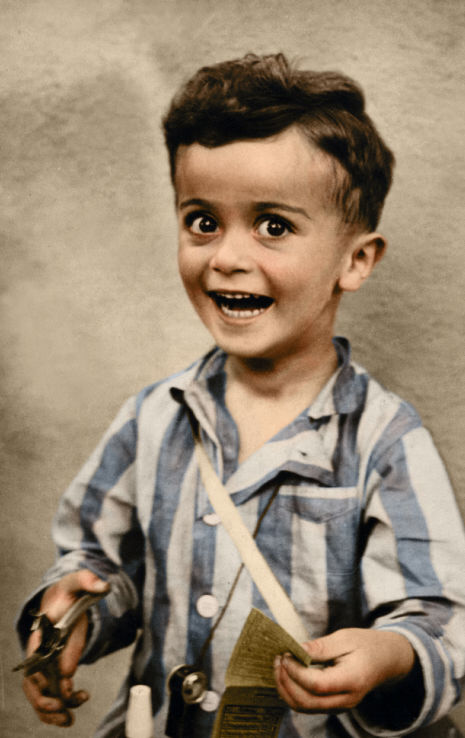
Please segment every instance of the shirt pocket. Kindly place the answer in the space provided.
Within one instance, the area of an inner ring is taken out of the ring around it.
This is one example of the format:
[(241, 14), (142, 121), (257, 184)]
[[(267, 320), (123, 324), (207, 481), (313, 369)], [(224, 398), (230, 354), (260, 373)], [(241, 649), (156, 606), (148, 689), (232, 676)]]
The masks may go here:
[(280, 504), (283, 509), (303, 519), (317, 523), (327, 523), (333, 519), (343, 516), (356, 517), (359, 511), (359, 503), (356, 487), (330, 487), (318, 485), (307, 485), (295, 486), (287, 485), (280, 488)]
[(310, 568), (325, 572), (325, 576), (340, 577), (354, 574), (358, 567), (360, 512), (360, 503), (356, 487), (331, 487), (309, 484), (296, 486), (283, 486), (280, 491), (279, 500), (282, 519), (287, 519), (293, 543), (294, 557), (307, 562)]
[(315, 637), (333, 629), (354, 624), (357, 618), (359, 592), (359, 532), (361, 507), (356, 487), (332, 487), (309, 483), (297, 485), (282, 486), (279, 497), (281, 519), (286, 521), (292, 542), (292, 598), (310, 633)]

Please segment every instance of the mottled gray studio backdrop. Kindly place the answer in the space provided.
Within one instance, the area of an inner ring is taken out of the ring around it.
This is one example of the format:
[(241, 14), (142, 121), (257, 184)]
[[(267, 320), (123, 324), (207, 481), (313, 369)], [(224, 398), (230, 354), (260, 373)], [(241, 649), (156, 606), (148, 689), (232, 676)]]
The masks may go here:
[[(464, 2), (458, 0), (100, 0), (0, 0), (1, 177), (2, 405), (1, 566), (1, 730), (4, 737), (49, 736), (56, 731), (37, 724), (20, 691), (20, 677), (10, 672), (19, 655), (11, 626), (20, 602), (55, 556), (48, 534), (57, 499), (127, 395), (186, 364), (209, 346), (209, 339), (191, 311), (176, 272), (176, 239), (171, 192), (158, 120), (176, 86), (199, 66), (245, 53), (283, 50), (309, 67), (342, 69), (364, 84), (371, 113), (398, 157), (395, 183), (381, 225), (390, 242), (390, 252), (373, 278), (358, 295), (346, 297), (338, 328), (352, 339), (357, 357), (383, 382), (413, 402), (430, 428), (449, 468), (461, 507), (465, 512), (464, 399), (463, 203), (464, 199)], [(94, 699), (81, 709), (79, 722), (67, 735), (87, 737), (110, 702), (121, 679), (127, 654), (119, 654), (96, 666), (80, 669), (79, 682), (92, 690)], [(459, 708), (456, 719), (465, 724)]]

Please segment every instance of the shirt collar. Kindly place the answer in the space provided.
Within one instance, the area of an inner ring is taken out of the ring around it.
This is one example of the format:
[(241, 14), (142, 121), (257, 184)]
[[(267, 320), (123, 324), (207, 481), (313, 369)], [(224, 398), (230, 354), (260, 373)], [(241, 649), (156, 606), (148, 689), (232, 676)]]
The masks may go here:
[[(280, 471), (289, 471), (315, 480), (326, 486), (333, 486), (335, 482), (332, 456), (326, 448), (321, 435), (317, 430), (320, 425), (330, 420), (332, 416), (354, 412), (363, 409), (366, 374), (350, 362), (350, 344), (345, 338), (333, 338), (339, 361), (338, 368), (314, 401), (287, 429), (283, 429), (281, 438), (275, 437), (273, 459), (265, 449), (249, 457), (228, 479), (226, 486), (239, 504), (261, 487), (269, 475), (274, 478)], [(176, 401), (189, 407), (194, 414), (202, 429), (217, 448), (221, 447), (216, 428), (218, 404), (224, 401), (225, 375), (224, 367), (227, 356), (222, 350), (215, 348), (204, 357), (201, 362), (184, 375), (178, 375), (171, 385), (171, 394)], [(222, 456), (219, 452), (215, 457), (218, 464), (217, 473), (222, 477)], [(282, 443), (283, 459), (279, 458)], [(203, 503), (208, 506), (208, 498)]]
[(341, 337), (336, 337), (332, 339), (338, 356), (338, 367), (332, 376), (306, 411), (311, 420), (315, 420), (334, 415), (348, 414), (358, 410), (363, 406), (364, 398), (364, 393), (361, 389), (356, 365), (351, 363), (351, 348), (348, 339)]
[[(360, 375), (366, 373), (351, 362), (351, 349), (349, 341), (343, 337), (334, 337), (333, 342), (338, 356), (338, 367), (332, 376), (309, 407), (301, 415), (308, 417), (311, 422), (337, 415), (348, 414), (363, 409), (365, 389)], [(194, 373), (190, 371), (176, 376), (170, 388), (173, 398), (181, 403), (186, 403), (194, 413), (203, 428), (213, 440), (218, 441), (213, 424), (215, 416), (214, 406), (216, 393), (210, 391), (214, 384), (225, 386), (224, 368), (227, 356), (220, 348), (213, 348), (198, 364)]]
[(206, 354), (199, 364), (194, 376), (190, 372), (186, 375), (176, 377), (170, 388), (171, 394), (175, 400), (181, 404), (187, 405), (193, 413), (202, 428), (215, 442), (219, 444), (214, 423), (216, 417), (215, 402), (219, 399), (216, 392), (211, 392), (209, 388), (215, 385), (220, 386), (225, 386), (225, 378), (224, 367), (227, 356), (221, 349), (215, 348)]

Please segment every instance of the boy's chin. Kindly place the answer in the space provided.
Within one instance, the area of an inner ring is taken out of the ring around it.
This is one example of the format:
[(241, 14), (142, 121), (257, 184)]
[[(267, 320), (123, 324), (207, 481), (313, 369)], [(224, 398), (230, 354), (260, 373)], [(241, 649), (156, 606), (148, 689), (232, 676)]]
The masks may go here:
[(227, 354), (230, 359), (258, 367), (262, 365), (265, 367), (272, 365), (277, 358), (272, 351), (260, 350), (257, 345), (233, 346), (227, 342), (218, 342), (217, 345)]

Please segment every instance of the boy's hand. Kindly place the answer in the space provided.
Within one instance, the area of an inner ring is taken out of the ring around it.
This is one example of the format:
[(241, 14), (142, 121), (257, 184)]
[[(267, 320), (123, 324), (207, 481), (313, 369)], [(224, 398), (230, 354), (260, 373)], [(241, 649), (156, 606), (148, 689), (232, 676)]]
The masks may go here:
[[(42, 722), (59, 726), (70, 726), (75, 719), (70, 709), (77, 707), (90, 698), (85, 690), (73, 691), (73, 676), (85, 645), (88, 625), (87, 613), (84, 613), (78, 620), (58, 658), (60, 674), (60, 696), (50, 696), (48, 689), (49, 685), (46, 676), (39, 671), (24, 679), (23, 688), (27, 698)], [(40, 611), (47, 615), (51, 622), (56, 623), (68, 610), (82, 592), (101, 593), (108, 589), (109, 585), (89, 570), (81, 570), (65, 576), (58, 582), (46, 589), (41, 601)], [(41, 631), (35, 631), (30, 636), (27, 646), (27, 656), (31, 655), (41, 643)]]
[(353, 628), (339, 630), (332, 634), (304, 644), (304, 647), (316, 662), (330, 662), (330, 665), (322, 669), (302, 666), (288, 654), (275, 659), (275, 676), (278, 692), (290, 707), (297, 711), (314, 713), (339, 712), (351, 709), (360, 703), (367, 693), (387, 681), (396, 680), (406, 676), (414, 665), (415, 653), (408, 640), (398, 633), (374, 630)]

